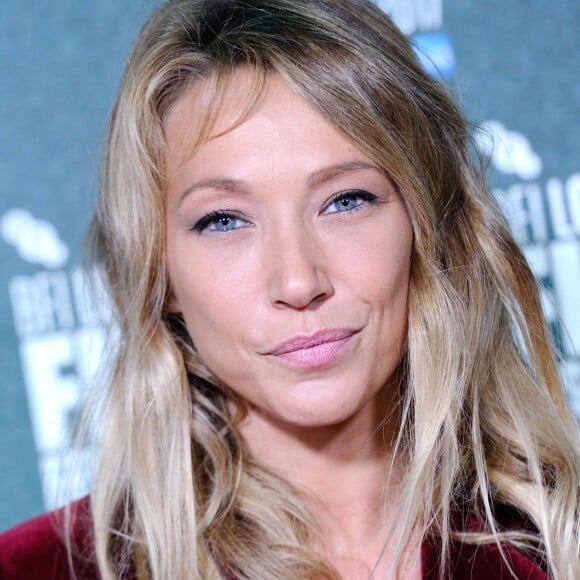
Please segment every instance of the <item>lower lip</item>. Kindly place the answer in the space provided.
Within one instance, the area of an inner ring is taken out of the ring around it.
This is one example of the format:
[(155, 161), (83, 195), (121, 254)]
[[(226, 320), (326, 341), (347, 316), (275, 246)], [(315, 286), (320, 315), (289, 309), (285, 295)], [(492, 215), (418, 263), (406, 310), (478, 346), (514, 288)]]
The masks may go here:
[(294, 366), (305, 369), (314, 369), (323, 367), (330, 364), (338, 359), (349, 341), (351, 340), (352, 336), (347, 337), (339, 340), (326, 342), (315, 346), (276, 355), (276, 357), (283, 360)]

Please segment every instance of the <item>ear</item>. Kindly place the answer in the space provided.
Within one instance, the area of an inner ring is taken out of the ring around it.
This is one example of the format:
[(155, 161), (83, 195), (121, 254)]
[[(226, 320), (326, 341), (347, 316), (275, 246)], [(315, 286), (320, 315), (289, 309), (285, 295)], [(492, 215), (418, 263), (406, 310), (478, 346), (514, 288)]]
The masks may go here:
[(165, 302), (165, 312), (175, 314), (181, 313), (182, 309), (181, 308), (178, 300), (174, 292), (170, 288), (167, 298)]

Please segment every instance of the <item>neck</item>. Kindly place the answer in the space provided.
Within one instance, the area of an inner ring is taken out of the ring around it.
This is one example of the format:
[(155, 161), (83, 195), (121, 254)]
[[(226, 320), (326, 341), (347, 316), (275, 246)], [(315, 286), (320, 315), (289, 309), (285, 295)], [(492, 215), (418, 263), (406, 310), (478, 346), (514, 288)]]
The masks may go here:
[[(349, 565), (364, 566), (366, 572), (360, 577), (367, 577), (381, 551), (390, 527), (388, 505), (394, 505), (397, 497), (398, 467), (392, 452), (398, 428), (398, 414), (390, 403), (397, 396), (392, 392), (379, 393), (378, 399), (350, 419), (338, 425), (307, 427), (286, 424), (266, 416), (255, 409), (250, 409), (247, 418), (240, 427), (241, 434), (254, 460), (282, 476), (299, 490), (322, 530), (324, 545), (320, 547), (321, 554), (340, 568), (337, 559), (348, 555)], [(359, 577), (358, 573), (348, 577)]]

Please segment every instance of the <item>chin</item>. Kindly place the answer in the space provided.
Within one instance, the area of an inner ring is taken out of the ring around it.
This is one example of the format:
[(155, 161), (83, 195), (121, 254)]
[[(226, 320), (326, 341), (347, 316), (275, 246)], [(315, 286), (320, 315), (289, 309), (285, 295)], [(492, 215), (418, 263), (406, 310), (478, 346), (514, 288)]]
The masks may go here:
[(355, 417), (366, 413), (376, 406), (369, 404), (375, 397), (373, 392), (360, 393), (353, 393), (353, 388), (346, 389), (344, 393), (334, 384), (332, 388), (310, 388), (306, 393), (286, 393), (285, 396), (280, 396), (270, 408), (262, 410), (270, 415), (276, 421), (304, 428), (322, 428), (336, 426), (347, 422)]

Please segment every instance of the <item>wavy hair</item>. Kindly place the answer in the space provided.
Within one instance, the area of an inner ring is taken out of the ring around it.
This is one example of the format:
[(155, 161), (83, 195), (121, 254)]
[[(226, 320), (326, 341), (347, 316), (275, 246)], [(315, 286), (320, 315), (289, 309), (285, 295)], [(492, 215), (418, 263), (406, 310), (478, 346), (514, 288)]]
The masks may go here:
[[(98, 565), (104, 580), (117, 578), (134, 565), (139, 578), (168, 579), (237, 577), (267, 579), (337, 578), (336, 572), (313, 552), (317, 528), (296, 491), (280, 477), (248, 459), (226, 401), (232, 396), (197, 356), (181, 317), (168, 312), (169, 285), (165, 260), (165, 119), (174, 102), (189, 88), (202, 81), (207, 86), (199, 102), (199, 114), (209, 131), (231, 74), (242, 68), (255, 72), (255, 90), (240, 107), (240, 120), (258, 103), (267, 75), (277, 74), (390, 176), (399, 188), (412, 223), (414, 238), (409, 290), (408, 348), (404, 358), (401, 422), (397, 451), (405, 463), (403, 493), (396, 526), (399, 561), (414, 526), (441, 539), (445, 552), (453, 539), (474, 543), (503, 542), (541, 553), (555, 579), (579, 577), (580, 457), (577, 425), (562, 390), (535, 279), (509, 232), (477, 164), (471, 160), (467, 124), (444, 88), (421, 68), (408, 40), (372, 2), (363, 0), (169, 0), (158, 9), (142, 29), (129, 60), (110, 121), (100, 191), (91, 233), (97, 262), (104, 273), (120, 334), (104, 396), (100, 462), (91, 500)], [(530, 523), (520, 529), (503, 528), (497, 516), (497, 506), (509, 506)], [(456, 523), (468, 516), (478, 519), (481, 531), (466, 533)]]

